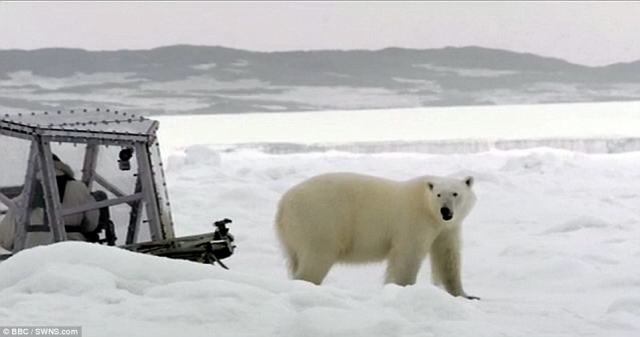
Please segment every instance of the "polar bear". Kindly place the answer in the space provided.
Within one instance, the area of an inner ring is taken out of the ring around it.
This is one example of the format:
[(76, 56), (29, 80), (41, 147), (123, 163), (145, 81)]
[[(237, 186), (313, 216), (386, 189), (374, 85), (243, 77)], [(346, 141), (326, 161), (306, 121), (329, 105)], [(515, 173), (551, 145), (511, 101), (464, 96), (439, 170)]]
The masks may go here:
[(428, 253), (431, 257), (432, 277), (435, 284), (443, 285), (449, 294), (470, 299), (479, 299), (465, 293), (462, 286), (460, 273), (461, 265), (460, 251), (461, 225), (474, 206), (476, 197), (472, 189), (474, 180), (471, 176), (461, 180), (434, 176), (423, 176), (405, 181), (396, 181), (373, 176), (351, 173), (329, 173), (310, 178), (289, 189), (280, 199), (275, 222), (276, 231), (287, 259), (291, 275), (295, 279), (320, 284), (335, 263), (363, 263), (387, 260), (386, 283), (393, 283), (404, 286), (414, 284), (422, 262)]

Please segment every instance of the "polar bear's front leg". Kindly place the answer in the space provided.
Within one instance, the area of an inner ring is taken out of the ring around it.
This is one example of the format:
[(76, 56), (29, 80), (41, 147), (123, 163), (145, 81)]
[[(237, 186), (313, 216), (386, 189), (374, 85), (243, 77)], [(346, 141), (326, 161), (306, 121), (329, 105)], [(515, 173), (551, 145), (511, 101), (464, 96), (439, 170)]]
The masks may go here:
[(454, 296), (461, 296), (470, 299), (479, 299), (478, 297), (466, 295), (463, 289), (461, 279), (460, 233), (458, 228), (442, 231), (433, 243), (431, 247), (430, 252), (432, 271), (432, 277), (435, 284), (443, 284), (448, 293)]

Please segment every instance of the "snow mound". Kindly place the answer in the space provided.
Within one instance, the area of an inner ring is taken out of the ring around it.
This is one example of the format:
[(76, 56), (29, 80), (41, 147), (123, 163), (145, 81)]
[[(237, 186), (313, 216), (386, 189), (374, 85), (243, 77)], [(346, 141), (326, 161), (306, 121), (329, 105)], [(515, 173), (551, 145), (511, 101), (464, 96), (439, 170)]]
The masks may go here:
[(222, 160), (220, 155), (214, 150), (204, 145), (192, 145), (184, 149), (183, 153), (175, 153), (169, 156), (167, 167), (167, 170), (177, 170), (186, 167), (194, 167), (202, 165), (215, 167), (220, 166)]
[(520, 156), (515, 156), (508, 159), (501, 169), (502, 171), (513, 172), (530, 172), (543, 173), (552, 172), (562, 168), (567, 164), (567, 162), (574, 154), (568, 151), (548, 148), (541, 148), (528, 151), (529, 152)]
[(606, 313), (622, 312), (635, 313), (636, 315), (640, 315), (640, 295), (635, 297), (626, 297), (618, 299), (612, 303)]
[(635, 295), (631, 297), (622, 297), (613, 301), (609, 307), (605, 315), (604, 325), (610, 325), (628, 331), (630, 335), (639, 331), (640, 331), (640, 323), (637, 318), (640, 314), (640, 296)]
[(582, 216), (561, 224), (555, 226), (545, 231), (545, 234), (562, 233), (574, 232), (585, 229), (604, 229), (613, 227), (611, 224), (600, 219), (595, 217), (586, 216)]
[[(412, 335), (419, 332), (438, 335), (441, 331), (455, 331), (459, 335), (472, 335), (475, 328), (482, 327), (486, 331), (498, 331), (480, 321), (473, 302), (451, 296), (430, 284), (403, 288), (393, 285), (382, 287), (379, 291), (357, 292), (325, 286), (315, 286), (305, 282), (273, 280), (240, 274), (213, 266), (134, 253), (116, 248), (77, 242), (65, 242), (26, 250), (0, 264), (0, 304), (5, 310), (0, 311), (0, 320), (17, 324), (75, 324), (85, 326), (84, 333), (89, 336), (133, 335), (138, 336), (171, 336), (180, 335), (203, 336), (213, 333), (217, 336), (333, 336), (337, 335), (366, 336)], [(18, 316), (15, 312), (30, 306), (30, 316)]]

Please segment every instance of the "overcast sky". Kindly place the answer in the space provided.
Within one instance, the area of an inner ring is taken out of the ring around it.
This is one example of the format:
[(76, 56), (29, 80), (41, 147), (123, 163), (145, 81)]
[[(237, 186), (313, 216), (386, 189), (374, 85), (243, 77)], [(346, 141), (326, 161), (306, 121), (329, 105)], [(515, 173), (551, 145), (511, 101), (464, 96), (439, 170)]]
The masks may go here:
[(78, 2), (0, 2), (0, 49), (34, 49), (50, 47), (69, 47), (93, 50), (144, 49), (176, 44), (216, 45), (258, 51), (311, 50), (320, 49), (380, 49), (392, 46), (419, 49), (474, 45), (550, 56), (585, 65), (599, 65), (640, 60), (640, 2), (362, 2)]

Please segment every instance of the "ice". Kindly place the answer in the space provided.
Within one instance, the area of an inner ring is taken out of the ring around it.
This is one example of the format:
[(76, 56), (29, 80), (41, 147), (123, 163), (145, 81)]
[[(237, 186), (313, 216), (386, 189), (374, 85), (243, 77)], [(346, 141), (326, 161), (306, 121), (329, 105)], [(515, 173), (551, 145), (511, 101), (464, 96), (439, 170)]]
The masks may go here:
[[(636, 337), (640, 330), (640, 151), (632, 147), (616, 151), (582, 151), (537, 144), (534, 136), (547, 137), (562, 130), (553, 128), (519, 134), (533, 143), (518, 149), (485, 149), (444, 153), (390, 150), (383, 145), (401, 135), (416, 135), (406, 141), (430, 141), (441, 132), (455, 142), (466, 128), (433, 131), (418, 137), (421, 117), (416, 113), (414, 122), (404, 120), (402, 132), (377, 128), (378, 136), (361, 132), (363, 117), (345, 118), (355, 130), (347, 134), (324, 134), (337, 117), (331, 113), (281, 116), (260, 128), (263, 115), (182, 117), (161, 117), (160, 140), (167, 165), (166, 176), (177, 236), (209, 232), (215, 219), (230, 218), (238, 249), (225, 262), (231, 269), (138, 254), (110, 247), (71, 242), (30, 249), (0, 263), (0, 326), (23, 325), (81, 325), (85, 336), (534, 336), (599, 336)], [(429, 263), (424, 263), (415, 286), (383, 285), (384, 264), (334, 267), (321, 286), (290, 280), (272, 225), (278, 199), (289, 187), (313, 175), (337, 171), (350, 171), (403, 180), (426, 173), (459, 177), (474, 175), (478, 201), (463, 228), (463, 283), (468, 294), (481, 297), (480, 302), (453, 297), (431, 283)], [(566, 132), (577, 142), (586, 142), (611, 133), (636, 138), (638, 103), (616, 105), (624, 118), (611, 119), (609, 105), (569, 105), (566, 110), (588, 112), (585, 119)], [(241, 147), (241, 143), (281, 141), (310, 146), (332, 139), (342, 145), (360, 141), (382, 141), (370, 154), (329, 149), (272, 154), (260, 147)], [(497, 124), (489, 131), (473, 130), (485, 142), (490, 135), (518, 141), (515, 124)], [(522, 106), (520, 118), (539, 112), (551, 115), (558, 107)], [(286, 134), (293, 120), (310, 127), (298, 133)], [(464, 113), (480, 117), (485, 108), (469, 109)]]

